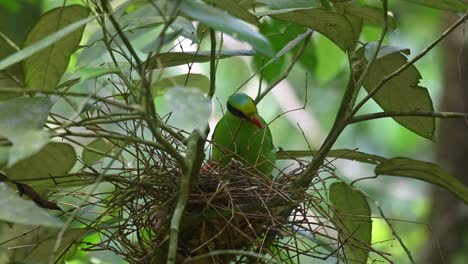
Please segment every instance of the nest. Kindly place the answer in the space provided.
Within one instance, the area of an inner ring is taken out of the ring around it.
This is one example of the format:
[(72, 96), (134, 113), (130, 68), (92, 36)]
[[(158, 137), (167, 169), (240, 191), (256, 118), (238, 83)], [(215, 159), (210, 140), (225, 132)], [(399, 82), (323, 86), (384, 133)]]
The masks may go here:
[[(228, 263), (234, 260), (238, 263), (247, 263), (250, 259), (232, 254), (211, 254), (209, 253), (231, 250), (268, 251), (273, 254), (269, 248), (263, 248), (263, 241), (269, 232), (275, 231), (285, 236), (294, 236), (297, 230), (291, 229), (291, 217), (280, 216), (280, 212), (288, 205), (310, 208), (306, 203), (317, 203), (316, 196), (309, 194), (307, 199), (294, 203), (288, 189), (293, 178), (303, 170), (306, 164), (302, 163), (289, 173), (284, 173), (272, 180), (257, 173), (252, 169), (233, 161), (228, 166), (211, 168), (207, 166), (194, 178), (183, 218), (179, 228), (178, 263), (189, 258), (204, 255), (208, 256), (195, 263)], [(116, 187), (105, 203), (106, 211), (94, 224), (94, 229), (98, 231), (102, 238), (99, 243), (88, 243), (87, 250), (110, 250), (122, 256), (130, 263), (150, 263), (156, 256), (164, 264), (168, 249), (171, 218), (178, 199), (180, 183), (183, 173), (175, 160), (165, 152), (146, 148), (144, 156), (149, 158), (141, 163), (138, 169), (123, 172), (119, 175), (105, 178)], [(280, 239), (276, 243), (277, 248), (286, 248), (288, 243)], [(301, 221), (309, 221), (303, 216), (299, 222), (296, 218), (296, 224), (306, 226)], [(305, 254), (295, 249), (295, 255)], [(294, 256), (290, 251), (288, 259)], [(181, 143), (178, 148), (184, 147)]]

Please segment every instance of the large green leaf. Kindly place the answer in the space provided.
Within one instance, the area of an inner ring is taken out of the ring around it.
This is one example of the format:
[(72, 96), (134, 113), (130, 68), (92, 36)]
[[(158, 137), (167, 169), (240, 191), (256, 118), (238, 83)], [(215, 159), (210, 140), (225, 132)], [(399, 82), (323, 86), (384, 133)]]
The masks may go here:
[[(361, 5), (354, 3), (349, 2), (345, 3), (340, 3), (336, 5), (340, 12), (348, 15), (352, 15), (362, 19), (367, 24), (375, 26), (384, 26), (384, 22), (383, 9), (370, 6), (366, 5)], [(392, 14), (388, 14), (388, 25), (390, 29), (396, 29), (396, 22)]]
[(439, 9), (452, 11), (457, 12), (465, 12), (468, 8), (468, 4), (466, 1), (462, 0), (404, 0), (406, 1), (435, 8)]
[(96, 18), (94, 17), (90, 17), (75, 22), (65, 27), (54, 33), (50, 34), (46, 37), (23, 49), (11, 55), (0, 62), (0, 70), (2, 70), (21, 61), (42, 50), (50, 46), (59, 41), (68, 35), (79, 29), (89, 22)]
[(468, 205), (468, 187), (464, 186), (460, 181), (448, 172), (437, 165), (429, 162), (421, 161), (403, 157), (398, 157), (389, 159), (376, 166), (375, 171), (376, 175), (381, 175), (398, 176), (412, 178), (438, 185), (446, 189), (454, 194)]
[(32, 186), (53, 186), (57, 185), (62, 186), (77, 185), (81, 185), (80, 179), (75, 177), (62, 177), (65, 175), (72, 169), (77, 159), (75, 151), (71, 145), (65, 143), (51, 142), (34, 155), (15, 164), (5, 170), (6, 175), (13, 180), (26, 183)]
[(329, 199), (333, 205), (334, 211), (333, 221), (338, 230), (340, 240), (344, 245), (344, 249), (346, 257), (347, 263), (367, 263), (371, 241), (372, 226), (371, 213), (369, 205), (365, 197), (360, 191), (353, 189), (346, 184), (341, 182), (335, 182), (330, 186), (329, 193)]
[[(163, 68), (187, 64), (208, 62), (211, 59), (209, 51), (200, 51), (198, 52), (175, 52), (161, 53), (154, 56), (150, 58), (151, 63), (149, 65), (150, 68)], [(251, 50), (223, 50), (217, 55), (217, 59), (222, 59), (231, 57), (236, 56), (250, 56), (255, 55), (255, 52)]]
[[(387, 159), (382, 157), (375, 155), (362, 152), (356, 150), (346, 149), (336, 149), (331, 151), (326, 155), (331, 158), (342, 159), (353, 160), (365, 163), (378, 165)], [(297, 159), (307, 157), (312, 157), (317, 155), (318, 151), (300, 150), (282, 150), (278, 151), (276, 155), (277, 159)]]
[(344, 51), (349, 51), (354, 49), (358, 36), (354, 31), (353, 25), (349, 19), (344, 15), (332, 12), (325, 9), (315, 8), (311, 8), (307, 9), (292, 9), (268, 11), (256, 14), (262, 16), (267, 15), (276, 19), (284, 20), (297, 25), (310, 28), (322, 34), (328, 38)]
[(8, 163), (8, 167), (19, 161), (37, 152), (50, 140), (47, 132), (42, 129), (47, 119), (50, 108), (52, 104), (48, 97), (37, 97), (22, 97), (0, 102), (0, 135), (8, 139), (13, 145), (9, 148)]
[(192, 1), (183, 1), (181, 5), (181, 10), (187, 15), (217, 30), (227, 33), (233, 37), (248, 43), (256, 50), (264, 54), (269, 55), (273, 55), (273, 50), (267, 38), (255, 30), (248, 24), (243, 21), (238, 19), (219, 9), (212, 7), (200, 2)]
[[(84, 28), (84, 25), (53, 44), (29, 57), (23, 61), (23, 65), (25, 77), (26, 88), (54, 90), (59, 82), (68, 65), (70, 57), (79, 45)], [(37, 42), (54, 33), (58, 33), (62, 29), (73, 24), (81, 21), (89, 16), (89, 10), (82, 6), (72, 5), (61, 8), (57, 8), (50, 11), (41, 16), (39, 20), (28, 34), (23, 44), (24, 48), (32, 46)]]
[[(0, 71), (0, 88), (21, 88), (22, 86), (17, 82), (22, 82), (22, 69), (20, 64), (15, 64), (5, 69)], [(4, 38), (0, 34), (0, 61), (16, 51), (13, 44), (8, 40)], [(19, 93), (8, 92), (0, 91), (0, 101), (15, 98), (22, 95)]]
[[(419, 86), (421, 75), (415, 66), (411, 65), (405, 70), (397, 76), (387, 82), (372, 98), (381, 106), (384, 111), (408, 112), (411, 111), (424, 111), (433, 112), (433, 106), (431, 98), (426, 88)], [(398, 52), (389, 53), (377, 59), (374, 63), (369, 71), (368, 77), (364, 83), (364, 87), (368, 92), (373, 90), (383, 78), (391, 74), (407, 62), (407, 58), (403, 53)], [(393, 119), (403, 126), (419, 135), (428, 139), (432, 139), (434, 135), (435, 125), (435, 117), (394, 117)], [(363, 65), (367, 65), (367, 60), (364, 54), (373, 52), (364, 52), (364, 47), (358, 51)], [(373, 50), (376, 45), (372, 45), (368, 47)]]
[(63, 224), (59, 219), (51, 215), (46, 211), (38, 206), (32, 201), (26, 200), (20, 197), (4, 183), (0, 183), (0, 220), (7, 221), (12, 223), (16, 223), (28, 225), (40, 225), (50, 227), (59, 227)]
[(189, 74), (183, 74), (170, 77), (162, 79), (152, 84), (152, 92), (153, 96), (157, 96), (164, 95), (170, 89), (174, 87), (190, 87), (198, 89), (206, 94), (209, 92), (210, 84), (209, 78), (204, 75), (200, 74), (191, 73)]
[(87, 145), (85, 149), (83, 150), (82, 155), (83, 162), (87, 165), (91, 166), (98, 161), (106, 157), (115, 157), (121, 149), (122, 146), (124, 145), (123, 142), (119, 141), (118, 142), (114, 140), (112, 141), (102, 138), (98, 138), (93, 141)]

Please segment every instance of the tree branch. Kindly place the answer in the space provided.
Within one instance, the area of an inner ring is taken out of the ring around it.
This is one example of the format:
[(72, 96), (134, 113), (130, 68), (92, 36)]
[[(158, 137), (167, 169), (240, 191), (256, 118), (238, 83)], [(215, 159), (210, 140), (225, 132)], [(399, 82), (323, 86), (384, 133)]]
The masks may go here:
[[(178, 245), (179, 228), (185, 209), (189, 196), (192, 174), (192, 170), (197, 159), (198, 149), (198, 145), (202, 136), (198, 130), (194, 130), (188, 140), (187, 147), (185, 163), (184, 174), (181, 180), (180, 187), (177, 204), (172, 217), (170, 227), (170, 237), (167, 264), (175, 264), (176, 260)], [(160, 263), (160, 259), (153, 259), (151, 263)]]
[(416, 116), (425, 117), (449, 118), (468, 118), (468, 113), (454, 112), (441, 112), (419, 111), (398, 112), (396, 111), (386, 111), (388, 112), (383, 112), (367, 114), (356, 116), (350, 119), (351, 120), (347, 123), (350, 124), (366, 121), (390, 117), (418, 117)]

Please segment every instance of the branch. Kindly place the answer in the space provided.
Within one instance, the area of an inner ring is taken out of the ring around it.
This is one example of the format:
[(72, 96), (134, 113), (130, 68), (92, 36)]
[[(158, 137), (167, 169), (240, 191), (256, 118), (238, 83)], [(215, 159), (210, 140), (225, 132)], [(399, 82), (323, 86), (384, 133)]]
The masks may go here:
[(444, 32), (435, 40), (420, 53), (396, 70), (391, 74), (387, 76), (378, 83), (375, 88), (372, 89), (365, 98), (362, 99), (359, 103), (354, 109), (351, 116), (354, 116), (366, 102), (376, 94), (386, 83), (394, 78), (427, 54), (430, 51), (453, 31), (467, 20), (468, 16), (468, 12), (466, 12), (461, 18)]
[(296, 63), (302, 55), (310, 40), (310, 36), (312, 35), (313, 31), (311, 31), (307, 37), (305, 39), (302, 45), (292, 59), (290, 64), (284, 73), (280, 76), (272, 83), (255, 99), (255, 103), (257, 104), (272, 90), (281, 82), (288, 77), (289, 74), (292, 69)]
[(216, 58), (216, 37), (215, 32), (211, 27), (210, 29), (210, 39), (211, 43), (210, 52), (210, 86), (208, 95), (211, 99), (212, 98), (215, 92), (216, 88)]
[(367, 114), (356, 116), (351, 119), (347, 124), (351, 124), (371, 120), (384, 118), (391, 117), (414, 117), (419, 116), (426, 117), (449, 118), (468, 118), (468, 113), (454, 112), (441, 112), (419, 111), (398, 112), (396, 111), (386, 111), (388, 112), (383, 112)]
[[(201, 134), (198, 130), (194, 130), (188, 140), (187, 147), (186, 157), (185, 162), (184, 174), (181, 180), (180, 186), (179, 197), (176, 207), (173, 214), (170, 226), (170, 237), (167, 264), (175, 264), (178, 246), (179, 227), (185, 210), (185, 207), (189, 197), (190, 186), (192, 175), (192, 170), (197, 159), (198, 150), (198, 146), (201, 138)], [(160, 263), (160, 259), (153, 259), (151, 263)]]

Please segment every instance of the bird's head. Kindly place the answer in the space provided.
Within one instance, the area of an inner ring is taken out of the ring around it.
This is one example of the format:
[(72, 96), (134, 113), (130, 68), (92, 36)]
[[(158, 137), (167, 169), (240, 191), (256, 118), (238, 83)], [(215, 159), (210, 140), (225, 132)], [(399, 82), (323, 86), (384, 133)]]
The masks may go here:
[(263, 126), (258, 117), (257, 109), (255, 104), (251, 97), (243, 93), (237, 93), (232, 95), (228, 99), (227, 104), (227, 108), (229, 112), (238, 117), (249, 121), (257, 126), (262, 130)]

